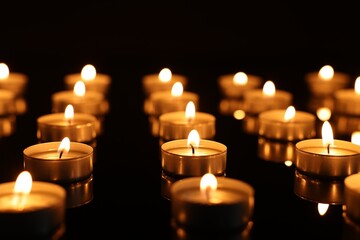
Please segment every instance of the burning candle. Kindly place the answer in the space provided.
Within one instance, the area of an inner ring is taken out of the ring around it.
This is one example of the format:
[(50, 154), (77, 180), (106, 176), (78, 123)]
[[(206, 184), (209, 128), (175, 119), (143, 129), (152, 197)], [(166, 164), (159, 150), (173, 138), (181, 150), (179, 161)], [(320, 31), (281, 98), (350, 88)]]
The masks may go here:
[(76, 82), (80, 80), (84, 82), (85, 85), (87, 90), (92, 91), (97, 91), (101, 93), (105, 96), (107, 96), (109, 92), (112, 80), (109, 74), (99, 73), (96, 70), (95, 66), (91, 64), (87, 64), (82, 68), (81, 73), (74, 73), (68, 74), (64, 77), (64, 81), (67, 89), (71, 90), (73, 89)]
[(199, 177), (191, 177), (175, 182), (171, 188), (171, 211), (172, 217), (177, 225), (185, 229), (192, 229), (202, 231), (220, 232), (237, 231), (244, 228), (252, 219), (254, 204), (254, 189), (248, 184), (239, 180), (223, 177), (215, 177), (211, 172)]
[(308, 138), (314, 137), (316, 134), (316, 118), (313, 114), (301, 111), (296, 111), (294, 106), (289, 106), (286, 110), (280, 109), (268, 110), (260, 113), (258, 118), (259, 124), (259, 135), (270, 139), (290, 141), (296, 141)]
[(2, 237), (13, 239), (44, 239), (49, 237), (63, 235), (65, 224), (65, 204), (66, 192), (61, 186), (52, 183), (37, 181), (32, 181), (32, 175), (27, 171), (22, 171), (15, 182), (9, 182), (0, 184), (0, 233)]
[(296, 150), (297, 154), (296, 159), (296, 167), (301, 171), (308, 174), (321, 177), (343, 178), (349, 175), (360, 171), (360, 146), (348, 141), (340, 140), (334, 140), (331, 126), (329, 122), (325, 121), (322, 127), (322, 139), (309, 139), (300, 141), (296, 145)]
[(255, 75), (249, 74), (247, 74), (243, 72), (238, 72), (235, 74), (231, 74), (221, 75), (218, 79), (218, 84), (220, 88), (220, 90), (223, 96), (227, 98), (242, 98), (243, 94), (247, 91), (251, 89), (259, 88), (261, 85), (263, 81), (261, 77)]
[(186, 139), (191, 130), (196, 129), (203, 139), (212, 139), (215, 135), (216, 130), (215, 129), (215, 116), (211, 114), (202, 112), (196, 112), (196, 108), (194, 102), (190, 101), (186, 106), (185, 111), (168, 112), (160, 115), (159, 120), (159, 132), (160, 144), (167, 141), (171, 140), (180, 139)]
[(343, 89), (337, 90), (334, 94), (334, 104), (335, 102), (334, 111), (338, 114), (343, 114), (347, 115), (360, 116), (360, 77), (358, 77), (355, 82), (355, 84), (354, 89)]
[(93, 148), (87, 144), (76, 142), (70, 142), (69, 138), (66, 137), (61, 141), (48, 142), (36, 144), (26, 148), (23, 152), (24, 158), (24, 168), (32, 174), (35, 180), (51, 182), (62, 185), (67, 190), (67, 206), (70, 207), (81, 205), (88, 202), (92, 199), (92, 192), (88, 192), (83, 196), (78, 196), (80, 191), (78, 187), (85, 188), (92, 184), (93, 164)]
[(360, 224), (360, 208), (359, 204), (360, 200), (360, 173), (356, 173), (350, 175), (346, 177), (344, 181), (345, 189), (344, 195), (345, 203), (344, 202), (346, 216), (350, 218), (354, 223)]
[(200, 139), (199, 133), (195, 129), (190, 131), (187, 139), (177, 139), (166, 142), (161, 145), (161, 161), (163, 176), (163, 195), (165, 198), (169, 198), (169, 189), (173, 182), (183, 178), (194, 176), (201, 176), (206, 173), (211, 173), (218, 176), (222, 176), (225, 175), (226, 169), (226, 161), (227, 147), (223, 144), (212, 140)]
[(333, 96), (334, 92), (340, 89), (347, 87), (350, 81), (350, 75), (345, 73), (339, 72), (335, 72), (331, 65), (325, 65), (317, 72), (311, 72), (305, 75), (305, 81), (309, 88), (311, 94), (318, 97)]

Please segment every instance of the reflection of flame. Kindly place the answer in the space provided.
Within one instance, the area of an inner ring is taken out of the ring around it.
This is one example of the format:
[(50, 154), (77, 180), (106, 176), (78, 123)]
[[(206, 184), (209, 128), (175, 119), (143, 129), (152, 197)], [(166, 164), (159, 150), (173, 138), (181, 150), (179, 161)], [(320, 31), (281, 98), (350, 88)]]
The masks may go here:
[(235, 110), (233, 114), (233, 117), (238, 120), (241, 120), (245, 118), (246, 114), (244, 110), (238, 109), (239, 110)]
[(263, 87), (263, 94), (267, 96), (274, 96), (276, 91), (276, 89), (274, 83), (272, 81), (268, 80), (269, 81), (266, 81)]
[(322, 108), (317, 109), (316, 113), (318, 118), (322, 121), (326, 121), (330, 119), (331, 115), (331, 110), (329, 108), (325, 107), (320, 107)]
[(200, 138), (198, 131), (194, 129), (195, 130), (191, 130), (188, 136), (187, 144), (188, 146), (192, 145), (193, 147), (197, 147), (199, 146)]
[(8, 77), (10, 73), (9, 74), (9, 69), (7, 65), (4, 63), (0, 63), (0, 80), (4, 80), (4, 79), (8, 78)]
[(159, 76), (159, 80), (162, 82), (168, 82), (170, 81), (172, 77), (172, 73), (170, 69), (168, 68), (164, 68), (160, 71)]
[(94, 66), (90, 64), (88, 64), (84, 66), (81, 72), (81, 79), (82, 79), (86, 81), (90, 81), (95, 79), (96, 75), (96, 70)]
[(322, 129), (322, 140), (323, 146), (327, 147), (327, 146), (335, 144), (334, 143), (334, 141), (332, 128), (329, 122), (327, 121), (326, 120), (323, 124)]
[(288, 167), (292, 166), (293, 162), (289, 160), (287, 160), (283, 163)]
[(186, 119), (190, 120), (189, 121), (193, 119), (194, 119), (196, 111), (195, 110), (195, 105), (193, 101), (189, 101), (186, 107), (185, 113)]
[(243, 72), (239, 72), (235, 74), (233, 78), (233, 81), (235, 85), (245, 85), (248, 81), (248, 76)]
[(352, 133), (351, 138), (351, 142), (357, 145), (360, 145), (360, 131), (356, 131)]
[(318, 204), (318, 211), (321, 216), (325, 215), (325, 214), (327, 211), (329, 207), (329, 204), (319, 203)]
[(171, 92), (172, 96), (181, 96), (183, 92), (183, 86), (181, 82), (175, 82), (173, 86), (172, 87)]
[(284, 121), (288, 121), (292, 120), (295, 116), (296, 110), (295, 112), (295, 108), (293, 106), (289, 106), (286, 110), (284, 116)]
[(326, 65), (322, 67), (319, 71), (318, 75), (321, 79), (325, 80), (329, 80), (333, 78), (334, 74), (334, 70), (330, 65)]

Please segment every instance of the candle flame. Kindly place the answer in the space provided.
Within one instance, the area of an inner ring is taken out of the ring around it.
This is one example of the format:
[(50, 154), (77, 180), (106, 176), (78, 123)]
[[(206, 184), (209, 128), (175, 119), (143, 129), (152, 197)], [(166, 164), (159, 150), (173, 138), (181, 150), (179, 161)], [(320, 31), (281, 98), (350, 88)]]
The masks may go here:
[(183, 86), (181, 82), (175, 82), (172, 87), (171, 92), (172, 96), (181, 96), (183, 92)]
[(193, 101), (189, 101), (187, 105), (186, 106), (185, 115), (187, 120), (188, 119), (190, 121), (194, 119), (195, 117), (195, 113), (196, 113), (195, 109), (195, 105)]
[(267, 96), (274, 96), (276, 91), (276, 89), (274, 83), (272, 81), (268, 80), (269, 81), (266, 81), (263, 87), (263, 94)]
[(32, 184), (32, 178), (31, 174), (27, 171), (22, 171), (18, 176), (15, 183), (14, 188), (14, 193), (22, 193), (27, 194), (31, 192)]
[(284, 119), (285, 121), (289, 121), (293, 119), (295, 117), (296, 111), (294, 107), (295, 106), (289, 106), (286, 110), (284, 115)]
[(322, 203), (318, 203), (318, 211), (321, 216), (325, 215), (325, 214), (327, 211), (329, 207), (329, 204)]
[(69, 152), (70, 148), (70, 139), (68, 137), (64, 137), (61, 142), (59, 146), (57, 151), (60, 155), (60, 159), (61, 157), (61, 156)]
[(0, 63), (0, 80), (3, 80), (8, 78), (10, 73), (7, 64), (3, 63)]
[(210, 198), (210, 194), (217, 189), (217, 180), (215, 176), (211, 173), (207, 173), (203, 175), (200, 181), (200, 190), (205, 196), (209, 201)]
[(357, 145), (360, 145), (360, 131), (356, 131), (352, 133), (351, 138), (351, 142)]
[(168, 68), (163, 68), (159, 73), (159, 80), (162, 82), (168, 82), (170, 81), (172, 77), (172, 73), (170, 69)]
[(74, 86), (74, 90), (73, 91), (75, 95), (80, 97), (85, 95), (86, 89), (85, 85), (83, 81), (80, 80), (76, 82)]
[(327, 147), (334, 144), (334, 141), (332, 128), (329, 122), (327, 121), (326, 120), (323, 124), (322, 129), (322, 140), (323, 146)]
[(355, 92), (356, 94), (360, 94), (360, 76), (356, 78), (355, 83), (355, 87), (354, 85)]
[(68, 104), (66, 108), (65, 109), (64, 115), (65, 119), (67, 119), (69, 121), (73, 120), (74, 116), (74, 108), (72, 104)]
[(291, 160), (287, 160), (283, 163), (288, 167), (292, 166), (293, 162)]
[(191, 130), (188, 136), (187, 145), (190, 146), (194, 147), (198, 147), (200, 142), (200, 138), (199, 134), (197, 130), (193, 129), (194, 130)]
[(325, 107), (320, 107), (322, 108), (318, 108), (316, 112), (318, 118), (322, 121), (326, 121), (330, 119), (331, 117), (331, 110), (329, 108)]
[(247, 84), (248, 80), (248, 76), (243, 72), (239, 72), (235, 74), (233, 78), (233, 81), (235, 85), (243, 85)]
[(90, 64), (85, 65), (82, 69), (81, 74), (81, 79), (85, 80), (86, 81), (90, 81), (95, 79), (96, 75), (96, 70), (94, 66)]
[(321, 79), (325, 80), (329, 80), (333, 78), (334, 74), (334, 70), (332, 66), (328, 65), (326, 65), (322, 67), (319, 71), (318, 75)]

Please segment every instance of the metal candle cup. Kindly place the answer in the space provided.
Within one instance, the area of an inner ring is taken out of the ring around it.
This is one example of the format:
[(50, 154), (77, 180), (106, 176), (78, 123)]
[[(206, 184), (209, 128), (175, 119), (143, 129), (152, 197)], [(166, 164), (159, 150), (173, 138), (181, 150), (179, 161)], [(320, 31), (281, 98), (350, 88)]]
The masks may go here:
[(15, 95), (15, 97), (19, 97), (23, 96), (26, 90), (28, 83), (28, 79), (27, 75), (20, 73), (10, 72), (8, 77), (4, 79), (0, 79), (0, 89), (5, 89), (10, 91), (14, 93)]
[(340, 89), (346, 88), (350, 82), (350, 75), (345, 73), (338, 72), (334, 72), (334, 74), (332, 78), (328, 80), (323, 79), (319, 77), (319, 73), (317, 72), (310, 72), (305, 75), (305, 81), (309, 88), (311, 94), (315, 96), (331, 96), (335, 93), (334, 92)]
[(180, 180), (173, 184), (171, 188), (171, 211), (172, 217), (179, 226), (188, 229), (201, 230), (215, 232), (224, 231), (224, 232), (242, 229), (251, 221), (253, 213), (254, 201), (254, 189), (248, 184), (239, 180), (223, 177), (217, 177), (218, 184), (216, 190), (212, 193), (212, 197), (208, 200), (200, 190), (200, 185), (201, 177), (192, 177)]
[(37, 181), (33, 181), (31, 192), (26, 197), (26, 202), (23, 209), (18, 209), (13, 206), (12, 201), (16, 194), (13, 193), (15, 182), (9, 182), (0, 184), (0, 235), (3, 237), (8, 237), (11, 239), (18, 239), (22, 238), (27, 239), (51, 239), (55, 239), (51, 236), (57, 235), (59, 231), (64, 231), (65, 217), (65, 204), (66, 192), (61, 186), (52, 183)]
[(360, 204), (359, 206), (360, 200), (360, 173), (356, 173), (356, 174), (349, 175), (349, 176), (345, 178), (344, 182), (345, 186), (344, 199), (345, 197), (345, 212), (347, 216), (348, 217), (353, 221), (358, 224), (360, 224)]
[[(108, 95), (112, 80), (110, 76), (107, 74), (100, 73), (96, 73), (96, 75), (94, 79), (90, 80), (83, 80), (87, 90), (92, 91), (100, 92), (106, 96)], [(82, 73), (73, 73), (65, 76), (64, 79), (65, 85), (67, 89), (71, 90), (73, 89), (76, 82), (82, 79), (81, 74)]]
[(356, 116), (360, 116), (360, 94), (356, 93), (354, 89), (339, 89), (341, 90), (337, 90), (334, 94), (334, 109), (336, 113)]
[(354, 173), (360, 172), (360, 146), (344, 140), (334, 140), (334, 145), (330, 146), (330, 148), (324, 147), (322, 143), (322, 139), (308, 139), (296, 143), (296, 158), (295, 163), (297, 168), (304, 173), (321, 177), (342, 178)]
[(224, 75), (221, 75), (218, 79), (218, 84), (223, 97), (230, 98), (242, 98), (243, 94), (247, 91), (253, 89), (259, 88), (263, 83), (263, 79), (260, 77), (255, 75), (247, 74), (247, 83), (243, 84), (235, 84), (233, 78), (234, 78), (234, 74), (228, 74)]

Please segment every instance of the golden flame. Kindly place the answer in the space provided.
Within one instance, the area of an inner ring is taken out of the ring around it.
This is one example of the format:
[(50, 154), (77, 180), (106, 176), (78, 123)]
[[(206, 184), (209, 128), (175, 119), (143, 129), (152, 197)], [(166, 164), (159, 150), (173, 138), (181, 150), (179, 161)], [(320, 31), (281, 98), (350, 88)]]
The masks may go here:
[(356, 94), (360, 94), (360, 76), (356, 78), (355, 83), (354, 89), (356, 93)]
[(70, 148), (70, 139), (68, 137), (64, 137), (61, 142), (58, 148), (57, 152), (63, 155), (69, 152)]
[(318, 108), (316, 112), (318, 118), (322, 121), (326, 121), (330, 119), (331, 117), (331, 110), (329, 108), (325, 107), (320, 107), (322, 108)]
[(327, 211), (329, 207), (329, 204), (322, 203), (318, 203), (318, 211), (321, 216), (325, 215), (325, 214)]
[(191, 130), (188, 136), (187, 143), (188, 146), (197, 147), (198, 147), (200, 142), (200, 138), (199, 134), (197, 130), (193, 129), (194, 130)]
[(18, 176), (15, 183), (14, 188), (14, 193), (22, 193), (27, 194), (31, 192), (32, 184), (32, 178), (31, 174), (27, 171), (22, 171)]
[(263, 94), (267, 96), (274, 96), (276, 91), (276, 89), (274, 83), (272, 81), (268, 80), (269, 81), (266, 81), (263, 87)]
[(10, 73), (7, 64), (3, 63), (0, 63), (0, 80), (3, 80), (8, 78)]
[(217, 180), (215, 176), (211, 173), (207, 173), (203, 175), (200, 181), (200, 190), (208, 199), (211, 192), (216, 190), (217, 188)]
[(288, 167), (292, 166), (293, 162), (291, 160), (287, 160), (283, 163)]
[(181, 82), (175, 82), (173, 86), (172, 87), (171, 92), (172, 96), (181, 96), (183, 92), (183, 86)]
[(318, 75), (321, 79), (325, 80), (329, 80), (333, 78), (334, 74), (334, 70), (332, 66), (328, 65), (326, 65), (322, 67), (319, 71)]
[(186, 106), (185, 115), (188, 120), (191, 120), (195, 118), (195, 113), (196, 113), (195, 109), (195, 105), (193, 101), (189, 101), (187, 105)]
[(327, 121), (326, 120), (323, 124), (322, 129), (322, 140), (323, 146), (328, 147), (329, 145), (333, 145), (334, 143), (333, 133), (332, 128), (329, 122)]
[(96, 70), (94, 66), (90, 64), (85, 65), (82, 69), (81, 74), (81, 79), (82, 79), (86, 81), (90, 81), (95, 79), (96, 77)]
[(289, 121), (293, 119), (295, 117), (296, 111), (294, 107), (295, 106), (289, 106), (286, 110), (284, 116), (284, 121)]
[(356, 131), (352, 133), (351, 138), (351, 142), (357, 145), (360, 145), (360, 131)]
[(72, 120), (74, 117), (74, 108), (72, 104), (68, 104), (66, 108), (65, 109), (64, 115), (65, 119), (70, 120)]
[(168, 82), (170, 81), (172, 77), (172, 73), (170, 69), (168, 68), (163, 68), (159, 73), (159, 80), (162, 82)]
[(243, 72), (239, 72), (235, 74), (233, 78), (233, 81), (235, 85), (243, 85), (247, 84), (248, 80), (248, 76)]
[(85, 95), (86, 89), (85, 85), (83, 81), (80, 80), (76, 82), (74, 86), (74, 90), (73, 91), (75, 95), (80, 97)]

